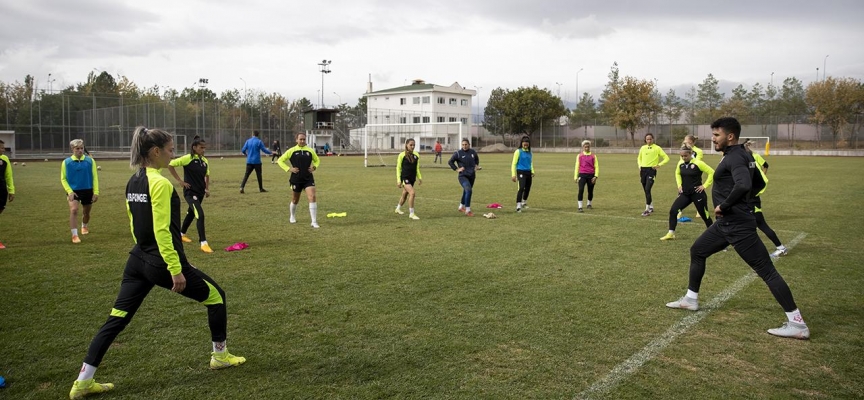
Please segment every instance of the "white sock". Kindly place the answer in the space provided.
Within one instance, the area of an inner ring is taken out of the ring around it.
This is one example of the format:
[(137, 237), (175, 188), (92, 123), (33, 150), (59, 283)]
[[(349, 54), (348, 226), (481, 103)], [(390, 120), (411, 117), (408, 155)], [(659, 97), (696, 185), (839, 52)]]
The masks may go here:
[(777, 246), (777, 250), (786, 250), (787, 248), (783, 245), (782, 244), (779, 246)]
[(208, 244), (209, 243), (205, 240), (206, 241), (200, 241), (200, 245), (203, 246)]
[(84, 362), (80, 371), (79, 370), (79, 375), (77, 379), (79, 381), (87, 380), (93, 378), (97, 369), (97, 367), (90, 365)]
[(293, 220), (295, 217), (297, 204), (292, 202), (293, 203), (290, 203), (290, 216)]
[(464, 205), (461, 203), (460, 202), (459, 209), (464, 209)]
[(516, 207), (517, 209), (522, 207), (522, 203), (521, 202), (517, 202)]
[(587, 205), (590, 205), (588, 206), (592, 205), (592, 201), (590, 200), (588, 200), (587, 203)]
[(396, 210), (400, 210), (401, 208), (401, 204), (397, 204), (396, 209)]
[(673, 234), (676, 232), (673, 230), (669, 230), (668, 234), (669, 232), (669, 234)]
[(82, 227), (85, 228), (89, 227), (88, 226), (88, 224), (86, 223), (82, 223)]
[(795, 309), (794, 311), (785, 313), (789, 322), (793, 322), (806, 325), (801, 314), (799, 309)]
[(222, 353), (226, 351), (226, 342), (224, 341), (222, 342), (212, 342), (213, 346), (213, 352), (216, 353)]
[(653, 210), (654, 206), (653, 208), (653, 201), (650, 205), (649, 203), (649, 210)]
[(72, 236), (78, 236), (78, 230), (77, 228), (75, 229), (71, 229)]
[(578, 208), (583, 208), (583, 202), (581, 201), (577, 201), (578, 203)]
[(690, 299), (694, 300), (698, 300), (698, 293), (696, 292), (694, 292), (688, 289), (686, 294), (685, 296)]
[(415, 213), (415, 209), (413, 208), (409, 208), (409, 212), (410, 214), (414, 214)]
[(469, 212), (471, 212), (471, 207), (465, 207), (466, 213)]
[(311, 218), (311, 223), (316, 225), (317, 221), (317, 204), (316, 202), (313, 202), (309, 203), (309, 210)]
[(646, 211), (650, 209), (650, 207), (647, 203), (646, 206), (645, 211), (646, 209)]

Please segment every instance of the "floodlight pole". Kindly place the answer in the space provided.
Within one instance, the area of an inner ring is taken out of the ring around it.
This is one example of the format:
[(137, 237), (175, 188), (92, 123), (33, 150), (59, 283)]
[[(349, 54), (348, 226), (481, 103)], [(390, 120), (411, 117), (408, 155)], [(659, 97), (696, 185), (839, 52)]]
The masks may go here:
[(823, 67), (822, 71), (823, 77), (823, 81), (824, 81), (826, 77), (827, 67), (827, 59), (829, 56), (830, 55), (826, 55), (823, 61)]
[[(240, 122), (239, 126), (242, 134), (242, 112), (243, 104), (245, 104), (247, 100), (247, 84), (244, 78), (240, 77), (239, 79), (244, 82), (244, 92), (243, 101), (241, 105)], [(250, 119), (251, 121), (251, 116)]]
[(322, 79), (320, 95), (319, 108), (322, 108), (324, 103), (324, 78), (325, 74), (331, 73), (329, 66), (332, 62), (332, 60), (327, 60), (325, 59), (320, 63), (317, 64), (321, 67)]
[(577, 71), (576, 76), (576, 97), (577, 105), (581, 98), (581, 94), (579, 92), (579, 73), (585, 68), (581, 68)]

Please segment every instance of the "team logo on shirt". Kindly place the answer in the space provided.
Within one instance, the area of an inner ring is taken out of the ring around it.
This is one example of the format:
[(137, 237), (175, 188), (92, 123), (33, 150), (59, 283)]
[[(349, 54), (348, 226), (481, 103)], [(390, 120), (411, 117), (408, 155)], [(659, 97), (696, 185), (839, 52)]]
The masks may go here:
[(695, 169), (696, 167), (696, 165), (694, 164), (690, 164), (690, 169)]

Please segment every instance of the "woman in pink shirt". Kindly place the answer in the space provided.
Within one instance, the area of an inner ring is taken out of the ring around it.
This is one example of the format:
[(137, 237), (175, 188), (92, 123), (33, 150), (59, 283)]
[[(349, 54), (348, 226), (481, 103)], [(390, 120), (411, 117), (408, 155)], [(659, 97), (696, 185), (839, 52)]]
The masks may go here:
[(585, 185), (588, 184), (588, 193), (587, 208), (592, 209), (593, 192), (595, 184), (599, 175), (599, 163), (596, 154), (591, 152), (591, 142), (585, 139), (582, 143), (583, 151), (579, 153), (575, 166), (574, 181), (578, 183), (579, 187), (578, 196), (578, 212), (583, 212), (583, 197)]

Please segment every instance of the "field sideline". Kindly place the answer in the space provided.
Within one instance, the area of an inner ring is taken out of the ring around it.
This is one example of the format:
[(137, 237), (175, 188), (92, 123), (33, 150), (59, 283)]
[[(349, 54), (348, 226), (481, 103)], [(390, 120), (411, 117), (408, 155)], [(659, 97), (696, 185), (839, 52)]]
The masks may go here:
[[(119, 336), (97, 372), (97, 380), (118, 385), (105, 399), (320, 398), (355, 399), (433, 399), (850, 398), (864, 397), (864, 367), (859, 359), (864, 345), (864, 252), (864, 217), (855, 207), (864, 191), (864, 158), (768, 157), (770, 182), (763, 201), (767, 221), (793, 250), (776, 265), (789, 284), (813, 335), (810, 342), (776, 338), (764, 332), (783, 323), (785, 316), (765, 286), (732, 251), (710, 257), (700, 297), (704, 309), (697, 313), (664, 308), (686, 290), (690, 244), (705, 228), (700, 220), (679, 225), (676, 241), (660, 242), (675, 194), (674, 156), (657, 174), (654, 216), (640, 218), (644, 202), (634, 155), (602, 154), (593, 210), (576, 214), (573, 154), (535, 154), (536, 176), (526, 212), (514, 213), (516, 185), (509, 180), (511, 154), (482, 154), (472, 207), (477, 216), (470, 219), (456, 212), (461, 191), (453, 171), (432, 166), (424, 153), (417, 203), (418, 222), (393, 213), (400, 191), (396, 186), (395, 168), (364, 168), (360, 157), (324, 157), (316, 174), (320, 230), (311, 229), (305, 196), (301, 198), (297, 224), (288, 224), (287, 173), (264, 161), (265, 193), (257, 193), (254, 173), (244, 195), (238, 194), (245, 159), (210, 157), (212, 197), (204, 201), (208, 239), (216, 254), (204, 254), (193, 244), (185, 245), (190, 261), (211, 276), (228, 292), (229, 349), (249, 360), (244, 366), (221, 371), (207, 370), (210, 347), (205, 308), (166, 290), (154, 289), (127, 330)], [(90, 232), (79, 246), (69, 242), (68, 209), (59, 180), (59, 160), (14, 166), (17, 195), (0, 217), (0, 239), (8, 248), (0, 252), (0, 341), (4, 348), (0, 371), (7, 381), (0, 398), (50, 399), (66, 397), (89, 343), (112, 307), (131, 240), (122, 192), (132, 172), (125, 161), (99, 161), (101, 195), (93, 210)], [(493, 221), (482, 218), (487, 203), (504, 204)], [(221, 250), (239, 240), (251, 244), (250, 249), (231, 253)], [(708, 154), (705, 162), (714, 167), (720, 157)], [(347, 212), (346, 218), (325, 218), (332, 212)]]

